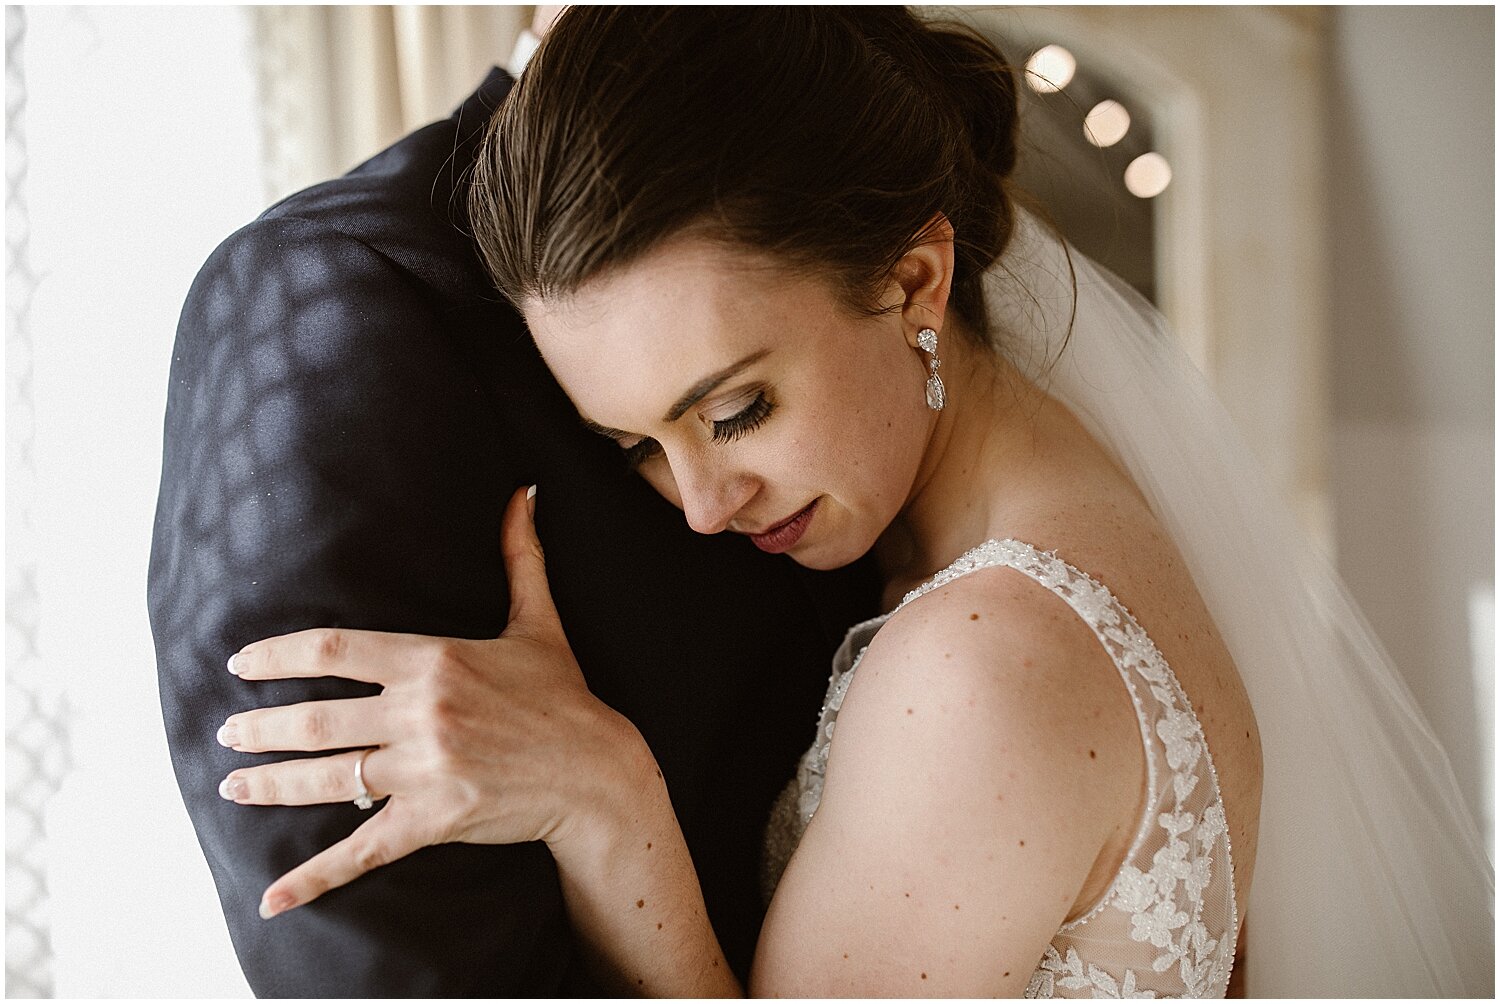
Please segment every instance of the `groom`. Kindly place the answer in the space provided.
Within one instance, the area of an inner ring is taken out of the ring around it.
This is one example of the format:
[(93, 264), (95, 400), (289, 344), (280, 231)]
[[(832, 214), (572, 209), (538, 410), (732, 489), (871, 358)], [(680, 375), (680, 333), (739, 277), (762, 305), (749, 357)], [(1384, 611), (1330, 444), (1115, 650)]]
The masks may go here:
[(320, 625), (465, 637), (495, 637), (503, 630), (507, 598), (499, 547), (500, 512), (517, 485), (539, 483), (537, 519), (558, 611), (593, 691), (633, 721), (649, 741), (669, 784), (715, 926), (731, 962), (744, 980), (763, 913), (756, 882), (761, 835), (771, 803), (811, 739), (833, 649), (847, 626), (873, 612), (874, 581), (860, 570), (820, 575), (758, 552), (742, 536), (697, 537), (680, 514), (624, 468), (618, 448), (586, 431), (539, 357), (517, 313), (490, 287), (467, 233), (465, 181), (484, 125), (513, 82), (496, 69), (450, 119), (418, 130), (344, 176), (284, 199), (224, 242), (205, 264), (187, 296), (174, 350), (148, 590), (163, 710), (177, 779), (213, 874), (240, 963), (258, 997), (541, 996), (594, 993), (568, 928), (551, 858), (543, 845), (428, 847), (282, 917), (261, 921), (256, 904), (270, 882), (371, 818), (351, 804), (254, 808), (223, 800), (216, 788), (231, 769), (269, 760), (223, 749), (214, 737), (227, 715), (255, 707), (370, 694), (374, 688), (340, 679), (246, 683), (224, 670), (228, 655), (253, 640)]

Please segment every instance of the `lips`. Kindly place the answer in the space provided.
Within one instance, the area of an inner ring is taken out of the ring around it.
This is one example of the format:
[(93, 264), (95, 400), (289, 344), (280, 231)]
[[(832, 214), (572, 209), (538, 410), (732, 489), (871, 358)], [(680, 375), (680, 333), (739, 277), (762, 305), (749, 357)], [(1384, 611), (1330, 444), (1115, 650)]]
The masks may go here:
[(819, 500), (815, 500), (806, 507), (784, 521), (773, 526), (764, 532), (750, 535), (752, 542), (761, 550), (770, 553), (781, 553), (787, 551), (799, 541), (815, 515)]

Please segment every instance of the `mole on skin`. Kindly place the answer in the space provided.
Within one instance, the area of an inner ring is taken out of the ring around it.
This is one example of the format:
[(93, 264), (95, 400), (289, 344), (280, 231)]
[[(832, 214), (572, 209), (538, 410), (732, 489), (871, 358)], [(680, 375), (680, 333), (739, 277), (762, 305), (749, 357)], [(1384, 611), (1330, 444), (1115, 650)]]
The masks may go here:
[(638, 900), (636, 904), (637, 908), (644, 908), (644, 899)]
[(976, 621), (979, 619), (979, 615), (976, 611), (976, 613), (971, 613), (970, 618), (971, 621)]

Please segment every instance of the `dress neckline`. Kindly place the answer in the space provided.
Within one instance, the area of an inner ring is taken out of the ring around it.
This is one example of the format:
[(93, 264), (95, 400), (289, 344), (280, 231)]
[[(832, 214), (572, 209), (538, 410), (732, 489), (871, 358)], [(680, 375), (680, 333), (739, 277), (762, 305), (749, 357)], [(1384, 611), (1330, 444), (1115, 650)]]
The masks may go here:
[(899, 602), (888, 611), (854, 624), (847, 633), (851, 635), (859, 630), (884, 623), (912, 601), (948, 582), (953, 578), (970, 570), (970, 566), (981, 553), (1011, 545), (1025, 552), (1044, 553), (1056, 558), (1056, 552), (1038, 552), (1033, 545), (1012, 537), (1000, 539), (989, 538), (966, 551), (952, 562), (907, 592)]

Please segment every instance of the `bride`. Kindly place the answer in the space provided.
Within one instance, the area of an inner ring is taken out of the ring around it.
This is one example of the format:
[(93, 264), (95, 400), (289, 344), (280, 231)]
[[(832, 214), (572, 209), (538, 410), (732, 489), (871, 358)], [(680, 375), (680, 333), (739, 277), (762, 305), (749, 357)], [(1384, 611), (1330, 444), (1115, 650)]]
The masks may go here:
[(885, 616), (850, 628), (820, 714), (808, 708), (810, 748), (766, 830), (767, 916), (746, 987), (723, 960), (661, 775), (636, 729), (589, 694), (551, 603), (533, 517), (549, 488), (515, 493), (500, 538), (513, 598), (502, 638), (480, 641), (320, 629), (252, 643), (229, 662), (244, 679), (336, 675), (382, 684), (380, 697), (251, 711), (234, 717), (224, 739), (240, 750), (357, 750), (235, 771), (243, 804), (389, 800), (357, 833), (276, 881), (261, 904), (268, 918), (429, 843), (546, 841), (556, 860), (572, 924), (600, 970), (624, 990), (654, 995), (1221, 996), (1238, 968), (1253, 995), (1489, 995), (1493, 878), (1442, 751), (1335, 577), (1307, 551), (1218, 406), (1147, 304), (1022, 209), (1008, 180), (1016, 159), (1016, 76), (977, 35), (929, 25), (898, 8), (569, 8), (493, 120), (471, 194), (476, 239), (498, 286), (523, 312), (545, 359), (589, 427), (619, 443), (624, 458), (702, 533), (732, 532), (814, 569), (838, 568), (873, 550), (885, 581)]

